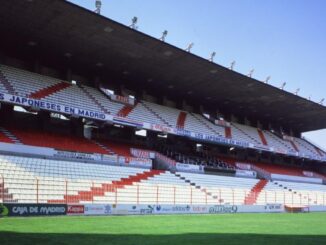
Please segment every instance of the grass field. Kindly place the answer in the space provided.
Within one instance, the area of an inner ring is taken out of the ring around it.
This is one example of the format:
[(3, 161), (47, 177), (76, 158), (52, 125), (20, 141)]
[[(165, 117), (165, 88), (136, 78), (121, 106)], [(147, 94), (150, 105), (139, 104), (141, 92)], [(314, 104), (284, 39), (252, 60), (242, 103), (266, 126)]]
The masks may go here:
[(202, 245), (213, 244), (326, 244), (326, 213), (309, 213), (305, 214), (243, 214), (211, 215), (190, 215), (140, 216), (84, 217), (67, 217), (13, 218), (0, 218), (0, 245), (31, 244), (40, 244), (44, 245), (53, 244), (57, 245), (64, 244), (90, 245), (103, 244), (120, 244), (127, 245), (160, 244), (179, 245), (198, 244)]

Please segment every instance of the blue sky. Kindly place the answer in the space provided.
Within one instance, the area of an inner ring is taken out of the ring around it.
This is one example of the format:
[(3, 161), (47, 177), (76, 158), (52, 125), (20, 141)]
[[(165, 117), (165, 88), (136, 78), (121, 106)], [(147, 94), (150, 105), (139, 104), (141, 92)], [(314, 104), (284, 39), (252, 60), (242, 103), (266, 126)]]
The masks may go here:
[[(312, 100), (319, 101), (326, 96), (326, 80), (324, 75), (326, 66), (326, 1), (321, 0), (193, 0), (102, 0), (102, 15), (126, 25), (130, 24), (133, 16), (138, 16), (139, 31), (158, 38), (164, 30), (168, 30), (167, 42), (181, 48), (185, 48), (190, 42), (194, 42), (192, 52), (207, 59), (212, 51), (216, 51), (215, 62), (228, 67), (232, 61), (236, 61), (235, 70), (241, 73), (248, 74), (249, 70), (255, 69), (253, 76), (259, 80), (264, 80), (267, 76), (271, 76), (270, 83), (278, 87), (284, 82), (288, 83), (284, 89), (293, 92), (300, 87), (299, 95), (306, 97), (311, 96)], [(326, 149), (326, 129), (316, 132), (311, 132), (304, 134), (307, 138)], [(95, 9), (95, 0), (73, 0), (70, 1), (91, 10)]]

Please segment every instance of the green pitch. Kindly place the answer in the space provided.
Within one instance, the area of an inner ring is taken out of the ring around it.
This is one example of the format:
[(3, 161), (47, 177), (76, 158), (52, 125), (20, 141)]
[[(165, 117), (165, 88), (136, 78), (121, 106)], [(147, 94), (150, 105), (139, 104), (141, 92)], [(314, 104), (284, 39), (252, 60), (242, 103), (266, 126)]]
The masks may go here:
[(0, 219), (0, 245), (30, 244), (34, 245), (38, 244), (45, 245), (51, 244), (56, 245), (66, 244), (89, 245), (103, 244), (144, 245), (149, 244), (154, 245), (158, 244), (183, 245), (198, 244), (203, 245), (210, 244), (265, 244), (326, 244), (326, 213), (309, 213), (305, 214), (244, 214), (212, 215), (182, 215), (150, 216), (126, 216), (104, 217), (73, 217), (7, 218)]

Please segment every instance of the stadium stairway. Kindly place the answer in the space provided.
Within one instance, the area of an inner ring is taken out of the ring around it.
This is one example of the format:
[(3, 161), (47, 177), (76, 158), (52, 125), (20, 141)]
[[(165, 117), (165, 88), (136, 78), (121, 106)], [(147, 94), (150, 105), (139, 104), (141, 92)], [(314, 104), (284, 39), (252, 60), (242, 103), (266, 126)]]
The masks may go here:
[(116, 114), (120, 117), (127, 117), (132, 111), (135, 107), (137, 105), (133, 106), (129, 105), (126, 105)]
[(252, 188), (249, 194), (245, 197), (245, 202), (244, 200), (245, 205), (254, 205), (256, 202), (259, 195), (264, 188), (268, 182), (268, 180), (262, 179)]
[(262, 143), (257, 140), (257, 139), (253, 137), (244, 130), (241, 129), (241, 128), (237, 126), (233, 123), (231, 123), (234, 128), (235, 128), (250, 139), (254, 142), (258, 144), (260, 144)]
[(205, 118), (201, 116), (196, 115), (198, 114), (191, 113), (192, 116), (196, 119), (197, 119), (198, 122), (202, 124), (211, 131), (215, 134), (221, 137), (223, 137), (220, 133), (213, 128), (210, 124), (213, 124), (210, 121)]
[(140, 102), (144, 107), (145, 108), (156, 117), (163, 122), (166, 126), (173, 127), (172, 125), (163, 118), (157, 113), (147, 105), (141, 101)]
[(261, 129), (257, 129), (258, 134), (260, 138), (262, 144), (266, 146), (268, 145), (268, 143), (264, 134), (262, 130)]
[(99, 143), (97, 144), (102, 146), (100, 147), (105, 147), (102, 149), (106, 149), (110, 151), (111, 153), (121, 155), (119, 156), (132, 157), (130, 150), (131, 146), (127, 144), (113, 142), (101, 140), (96, 142)]
[(232, 132), (231, 127), (225, 127), (225, 138), (227, 138), (231, 139), (232, 137)]
[[(13, 198), (13, 194), (10, 194), (8, 190), (9, 189), (4, 187), (4, 183), (2, 183), (4, 182), (0, 183), (0, 203), (4, 203), (7, 202), (11, 203), (15, 203), (18, 201)], [(0, 175), (0, 179), (1, 181), (1, 177)]]
[(113, 150), (97, 141), (93, 140), (92, 141), (92, 142), (100, 147), (104, 150), (108, 152), (108, 153), (113, 155), (116, 154)]
[(185, 178), (187, 177), (184, 177), (177, 173), (173, 173), (175, 176), (192, 186), (193, 186), (197, 189), (198, 189), (207, 195), (206, 196), (206, 197), (209, 196), (213, 198), (214, 199), (218, 199), (218, 196), (213, 195), (212, 193), (207, 191), (206, 189), (201, 187), (202, 186), (195, 184), (197, 183), (190, 181), (192, 180)]
[[(273, 184), (279, 188), (281, 188), (289, 193), (291, 193), (291, 200), (288, 200), (288, 204), (292, 202), (292, 203), (294, 202), (293, 199), (297, 200), (295, 201), (298, 205), (298, 199), (300, 200), (299, 203), (319, 204), (318, 203), (317, 201), (312, 199), (307, 193), (303, 193), (301, 189), (301, 191), (294, 190), (293, 186), (288, 186), (292, 184), (288, 182), (278, 181), (271, 181)], [(295, 185), (299, 183), (293, 183)], [(286, 199), (286, 196), (284, 196), (284, 199)], [(286, 202), (286, 200), (283, 201)]]
[(83, 90), (83, 93), (95, 103), (104, 113), (109, 114), (111, 113), (95, 98), (89, 91), (87, 91), (82, 85), (78, 85), (81, 90), (82, 92)]
[(0, 142), (11, 143), (18, 144), (22, 144), (22, 142), (13, 134), (8, 130), (4, 128), (0, 127)]
[(186, 121), (187, 113), (183, 111), (180, 111), (180, 112), (177, 119), (177, 128), (184, 129), (185, 121)]
[(65, 89), (71, 86), (72, 85), (66, 82), (61, 82), (54, 85), (46, 87), (30, 94), (29, 97), (32, 98), (37, 99), (41, 99)]
[(7, 91), (8, 93), (12, 94), (16, 94), (15, 91), (14, 87), (12, 85), (7, 79), (4, 75), (0, 69), (0, 82), (4, 87)]
[(290, 143), (295, 151), (299, 152), (299, 150), (296, 144), (294, 143), (296, 142), (290, 141)]
[(145, 171), (141, 173), (137, 173), (136, 175), (132, 175), (127, 178), (121, 178), (120, 180), (116, 181), (112, 181), (112, 184), (103, 184), (99, 187), (91, 187), (89, 191), (79, 191), (77, 195), (66, 195), (64, 196), (64, 200), (48, 200), (48, 203), (79, 203), (83, 201), (93, 201), (95, 197), (104, 196), (106, 192), (116, 192), (118, 188), (119, 189), (123, 189), (124, 187), (134, 185), (132, 184), (138, 183), (151, 177), (157, 176), (165, 172), (166, 171), (158, 170), (148, 170), (150, 171)]

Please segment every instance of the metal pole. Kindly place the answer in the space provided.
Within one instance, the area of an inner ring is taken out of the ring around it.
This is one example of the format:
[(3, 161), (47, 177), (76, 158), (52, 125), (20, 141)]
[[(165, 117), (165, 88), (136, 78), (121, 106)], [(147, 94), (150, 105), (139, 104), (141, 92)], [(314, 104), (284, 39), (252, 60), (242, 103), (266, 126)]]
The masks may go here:
[(37, 188), (36, 193), (36, 202), (38, 205), (39, 201), (39, 181), (37, 177), (36, 179)]
[(117, 205), (117, 198), (118, 192), (117, 194), (118, 190), (118, 189), (116, 185), (115, 186), (114, 184), (113, 189), (115, 189), (115, 205)]
[(176, 203), (176, 187), (174, 185), (173, 189), (174, 187), (174, 206)]
[(2, 190), (0, 190), (2, 193), (2, 198), (1, 196), (2, 200), (1, 198), (3, 204), (5, 201), (4, 202), (5, 197), (5, 193), (4, 195), (5, 190), (4, 183), (4, 179), (3, 175), (1, 175), (2, 183)]
[(137, 206), (139, 203), (139, 185), (137, 185)]
[(267, 191), (265, 191), (265, 204), (267, 204)]
[(193, 198), (192, 195), (192, 187), (190, 187), (190, 203), (191, 205), (193, 201), (192, 198)]
[(68, 182), (69, 181), (65, 180), (65, 202), (67, 205), (68, 201)]
[(92, 181), (92, 190), (91, 194), (92, 200), (92, 204), (94, 204), (94, 193), (95, 195), (94, 186), (94, 181)]
[(159, 186), (157, 186), (156, 200), (156, 204), (158, 205), (159, 195)]

